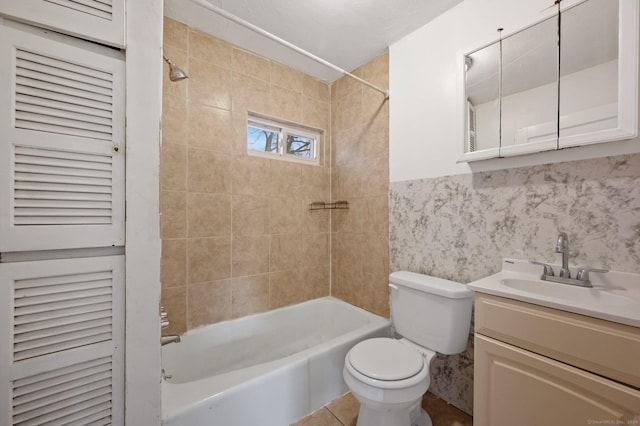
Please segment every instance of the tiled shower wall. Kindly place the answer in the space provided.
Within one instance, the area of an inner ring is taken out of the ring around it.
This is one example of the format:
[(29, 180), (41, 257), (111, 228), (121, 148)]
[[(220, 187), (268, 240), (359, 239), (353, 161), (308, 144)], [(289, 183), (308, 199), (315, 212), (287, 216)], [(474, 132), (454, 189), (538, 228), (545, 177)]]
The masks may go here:
[[(311, 201), (327, 201), (330, 197), (329, 137), (330, 133), (330, 89), (328, 85), (294, 70), (199, 32), (170, 19), (165, 19), (164, 53), (188, 73), (189, 79), (170, 83), (166, 66), (163, 90), (163, 136), (161, 166), (162, 303), (168, 309), (171, 325), (164, 334), (180, 334), (191, 328), (328, 295), (330, 290), (330, 212), (310, 212), (307, 207)], [(247, 110), (325, 130), (325, 138), (320, 167), (249, 156), (246, 151), (246, 116)]]
[[(349, 201), (349, 210), (332, 210), (332, 288), (332, 295), (362, 308), (383, 316), (388, 316), (389, 232), (388, 196), (389, 180), (389, 114), (388, 103), (383, 94), (369, 88), (345, 75), (331, 86), (332, 138), (332, 199)], [(388, 88), (388, 52), (352, 72), (354, 74), (384, 89)]]
[[(391, 270), (411, 270), (466, 283), (499, 272), (503, 256), (554, 263), (561, 262), (560, 255), (554, 251), (558, 231), (568, 232), (570, 247), (570, 266), (587, 265), (622, 271), (640, 273), (640, 154), (629, 155), (479, 173), (390, 183), (390, 234)], [(473, 349), (471, 338), (467, 351), (460, 355), (437, 358), (432, 364), (432, 381), (430, 391), (471, 414), (473, 400)]]

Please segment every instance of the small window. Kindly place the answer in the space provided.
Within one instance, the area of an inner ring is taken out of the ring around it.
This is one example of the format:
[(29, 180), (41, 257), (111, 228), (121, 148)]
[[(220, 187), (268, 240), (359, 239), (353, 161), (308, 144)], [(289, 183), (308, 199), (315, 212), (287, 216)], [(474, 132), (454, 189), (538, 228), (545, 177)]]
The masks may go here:
[(322, 131), (303, 126), (280, 121), (249, 113), (247, 125), (247, 148), (249, 153), (253, 155), (261, 155), (294, 161), (318, 164), (318, 149), (321, 139)]

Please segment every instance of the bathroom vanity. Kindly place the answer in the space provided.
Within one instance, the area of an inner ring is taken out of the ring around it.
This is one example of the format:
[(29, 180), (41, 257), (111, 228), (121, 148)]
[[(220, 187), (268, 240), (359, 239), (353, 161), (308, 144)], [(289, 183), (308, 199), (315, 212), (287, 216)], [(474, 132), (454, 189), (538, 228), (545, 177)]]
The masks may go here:
[(640, 276), (636, 274), (602, 274), (593, 279), (593, 288), (582, 288), (540, 281), (539, 267), (524, 261), (505, 259), (501, 272), (468, 285), (476, 291), (475, 308), (474, 425), (483, 426), (560, 424), (565, 425), (616, 424), (640, 424)]

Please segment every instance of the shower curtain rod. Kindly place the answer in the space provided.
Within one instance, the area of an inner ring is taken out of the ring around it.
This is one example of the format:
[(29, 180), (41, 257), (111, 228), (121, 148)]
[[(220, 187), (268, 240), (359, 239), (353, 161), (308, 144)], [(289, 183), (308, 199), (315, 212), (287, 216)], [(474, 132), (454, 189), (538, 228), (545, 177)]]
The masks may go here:
[(336, 71), (342, 74), (350, 77), (375, 90), (383, 94), (386, 100), (389, 98), (389, 91), (382, 89), (371, 83), (311, 53), (273, 34), (249, 22), (230, 13), (219, 7), (212, 4), (205, 0), (190, 0), (194, 3), (247, 28), (248, 29), (266, 37), (311, 59)]

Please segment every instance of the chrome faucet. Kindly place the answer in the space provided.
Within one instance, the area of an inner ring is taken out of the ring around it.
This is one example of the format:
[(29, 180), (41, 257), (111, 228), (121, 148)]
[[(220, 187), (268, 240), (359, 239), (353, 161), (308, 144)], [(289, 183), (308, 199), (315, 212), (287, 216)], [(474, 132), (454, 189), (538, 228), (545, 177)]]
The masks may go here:
[(559, 277), (567, 278), (571, 278), (571, 274), (568, 263), (569, 249), (568, 235), (564, 232), (560, 232), (557, 238), (555, 253), (562, 253), (562, 266), (559, 273)]
[(600, 273), (606, 273), (608, 270), (596, 268), (586, 267), (579, 268), (575, 279), (571, 278), (571, 274), (568, 263), (569, 246), (567, 233), (561, 231), (557, 238), (555, 252), (558, 253), (562, 253), (562, 266), (557, 277), (556, 277), (552, 266), (542, 262), (530, 261), (530, 263), (543, 266), (543, 273), (540, 279), (544, 281), (548, 281), (565, 284), (573, 285), (583, 287), (593, 287), (591, 282), (589, 273), (593, 272)]
[(161, 339), (161, 345), (163, 346), (170, 343), (178, 343), (181, 341), (180, 336), (176, 335), (171, 335), (167, 336), (162, 336)]

